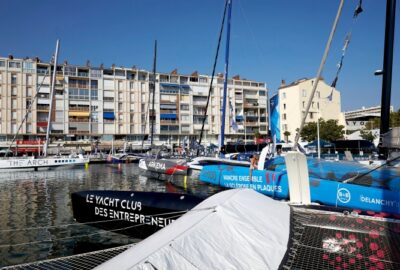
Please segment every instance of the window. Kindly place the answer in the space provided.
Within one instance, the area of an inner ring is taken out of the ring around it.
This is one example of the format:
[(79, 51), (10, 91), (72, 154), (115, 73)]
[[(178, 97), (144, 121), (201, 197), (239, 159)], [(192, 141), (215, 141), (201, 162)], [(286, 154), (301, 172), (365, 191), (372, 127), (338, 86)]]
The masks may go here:
[(10, 61), (9, 63), (8, 61), (8, 67), (11, 68), (19, 68), (21, 67), (21, 63), (19, 62)]
[(17, 106), (17, 100), (16, 99), (12, 99), (11, 108), (15, 109)]
[(32, 87), (26, 87), (26, 95), (27, 97), (31, 97), (32, 95)]
[(91, 96), (90, 95), (91, 100), (98, 100), (98, 90), (90, 90), (90, 94)]
[(260, 90), (259, 92), (259, 96), (266, 96), (266, 91)]
[(90, 77), (95, 78), (100, 78), (102, 74), (101, 70), (91, 69), (90, 72)]
[(286, 109), (286, 104), (284, 102), (283, 107), (283, 109)]
[(98, 89), (98, 81), (96, 80), (92, 80), (91, 79), (90, 84), (91, 89), (96, 90)]
[(181, 121), (190, 121), (190, 116), (188, 115), (181, 115)]
[(17, 84), (17, 74), (11, 74), (11, 84), (13, 85)]
[(28, 123), (26, 125), (26, 129), (27, 133), (32, 133), (32, 124)]
[(12, 96), (16, 96), (17, 94), (17, 87), (16, 86), (12, 86), (11, 89), (11, 94)]
[(5, 67), (5, 61), (0, 61), (0, 67)]
[(12, 133), (16, 134), (17, 132), (17, 127), (16, 123), (12, 123), (11, 125)]
[(302, 102), (302, 107), (305, 108), (305, 101)]
[(182, 104), (181, 107), (180, 105), (181, 110), (185, 111), (189, 111), (189, 105)]
[(310, 112), (310, 119), (313, 119), (314, 117), (314, 113), (312, 112)]
[(302, 89), (302, 96), (305, 97), (307, 96), (307, 92), (306, 89)]
[(131, 91), (134, 87), (134, 82), (130, 82), (129, 86), (130, 84), (130, 86)]
[(33, 66), (33, 62), (23, 62), (23, 68), (25, 72), (33, 72), (34, 70)]
[(288, 129), (288, 125), (287, 124), (283, 124), (283, 131), (287, 131)]
[(317, 109), (319, 109), (319, 102), (317, 102)]
[(314, 108), (314, 102), (312, 102), (312, 106), (310, 107)]
[(316, 91), (316, 95), (319, 99), (320, 97), (320, 92), (318, 91)]
[(69, 92), (69, 99), (78, 100), (89, 100), (89, 90), (85, 89), (70, 89)]
[(32, 83), (32, 75), (28, 74), (26, 76), (26, 85), (31, 85)]
[(11, 118), (12, 120), (16, 120), (17, 118), (17, 112), (16, 111), (12, 111), (11, 114)]
[(286, 114), (281, 115), (283, 116), (283, 120), (284, 120), (288, 119), (286, 118)]
[(1, 84), (3, 79), (2, 74), (0, 71), (0, 84)]
[(282, 94), (282, 99), (286, 99), (286, 93), (284, 91)]

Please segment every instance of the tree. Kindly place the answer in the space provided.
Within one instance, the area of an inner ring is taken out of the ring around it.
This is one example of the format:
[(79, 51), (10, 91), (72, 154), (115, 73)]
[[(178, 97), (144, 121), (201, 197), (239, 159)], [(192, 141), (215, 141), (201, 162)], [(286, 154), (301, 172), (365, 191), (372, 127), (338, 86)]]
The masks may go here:
[(361, 130), (360, 131), (360, 137), (365, 140), (372, 142), (373, 142), (376, 137), (377, 136), (373, 135), (371, 131)]
[[(332, 120), (332, 119), (325, 121), (322, 117), (319, 121), (320, 139), (324, 140), (331, 141), (337, 140), (343, 138), (344, 133), (344, 126), (342, 125), (338, 125), (338, 121), (336, 120)], [(317, 139), (317, 123), (315, 122), (308, 122), (304, 127), (300, 134), (301, 138), (306, 141), (313, 141)]]
[(284, 135), (286, 139), (286, 143), (288, 143), (289, 139), (288, 137), (292, 134), (288, 131), (286, 131), (285, 130)]

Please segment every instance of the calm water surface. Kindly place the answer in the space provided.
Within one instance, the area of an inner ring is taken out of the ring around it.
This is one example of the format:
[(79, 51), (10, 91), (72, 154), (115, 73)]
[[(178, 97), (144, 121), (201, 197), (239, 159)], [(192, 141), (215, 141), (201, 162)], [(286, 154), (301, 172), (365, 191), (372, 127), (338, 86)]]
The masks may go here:
[[(72, 192), (87, 190), (128, 190), (143, 191), (176, 192), (196, 194), (203, 196), (208, 196), (219, 190), (201, 183), (194, 179), (189, 179), (187, 189), (180, 188), (165, 181), (150, 177), (146, 177), (144, 172), (138, 168), (137, 164), (91, 164), (88, 169), (81, 168), (52, 170), (33, 172), (14, 172), (0, 173), (0, 267), (65, 256), (137, 242), (136, 239), (84, 225), (77, 223), (73, 220), (70, 196)], [(179, 181), (169, 177), (173, 183), (179, 183)]]

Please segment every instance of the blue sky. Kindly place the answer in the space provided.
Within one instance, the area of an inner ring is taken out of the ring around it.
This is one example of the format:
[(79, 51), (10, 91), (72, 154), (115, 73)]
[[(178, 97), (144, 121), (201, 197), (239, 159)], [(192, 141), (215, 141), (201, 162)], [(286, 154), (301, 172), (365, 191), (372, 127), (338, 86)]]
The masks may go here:
[[(224, 0), (107, 0), (70, 0), (66, 1), (46, 0), (35, 1), (23, 0), (2, 0), (0, 22), (0, 56), (12, 54), (16, 57), (37, 56), (46, 61), (50, 59), (57, 38), (61, 39), (60, 61), (66, 60), (73, 64), (85, 64), (87, 59), (95, 66), (102, 64), (129, 67), (135, 65), (140, 68), (151, 70), (154, 40), (158, 39), (158, 72), (169, 72), (176, 68), (180, 74), (190, 74), (195, 70), (202, 74), (211, 74), (224, 4)], [(230, 64), (230, 77), (237, 74), (244, 78), (266, 82), (270, 92), (275, 93), (282, 79), (290, 82), (300, 78), (315, 76), (340, 0), (323, 1), (319, 0), (233, 0)], [(333, 80), (346, 33), (352, 29), (353, 36), (346, 55), (337, 87), (342, 93), (342, 110), (350, 110), (366, 106), (380, 105), (381, 97), (381, 78), (373, 75), (374, 71), (382, 68), (383, 58), (384, 22), (386, 1), (363, 0), (364, 11), (354, 24), (352, 14), (359, 0), (348, 0), (345, 4), (323, 76), (329, 84)], [(392, 101), (396, 111), (400, 106), (399, 36), (395, 42)], [(223, 44), (217, 72), (223, 72), (224, 43)], [(397, 22), (397, 34), (400, 29)]]

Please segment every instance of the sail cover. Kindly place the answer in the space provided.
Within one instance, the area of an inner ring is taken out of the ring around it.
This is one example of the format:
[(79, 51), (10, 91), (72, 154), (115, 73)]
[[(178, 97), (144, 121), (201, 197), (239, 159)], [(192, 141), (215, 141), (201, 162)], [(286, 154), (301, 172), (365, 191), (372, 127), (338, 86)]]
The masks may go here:
[(271, 199), (250, 189), (234, 189), (218, 193), (204, 201), (173, 223), (131, 248), (103, 264), (95, 269), (277, 269), (284, 257), (288, 246), (290, 227), (290, 209), (288, 205)]

